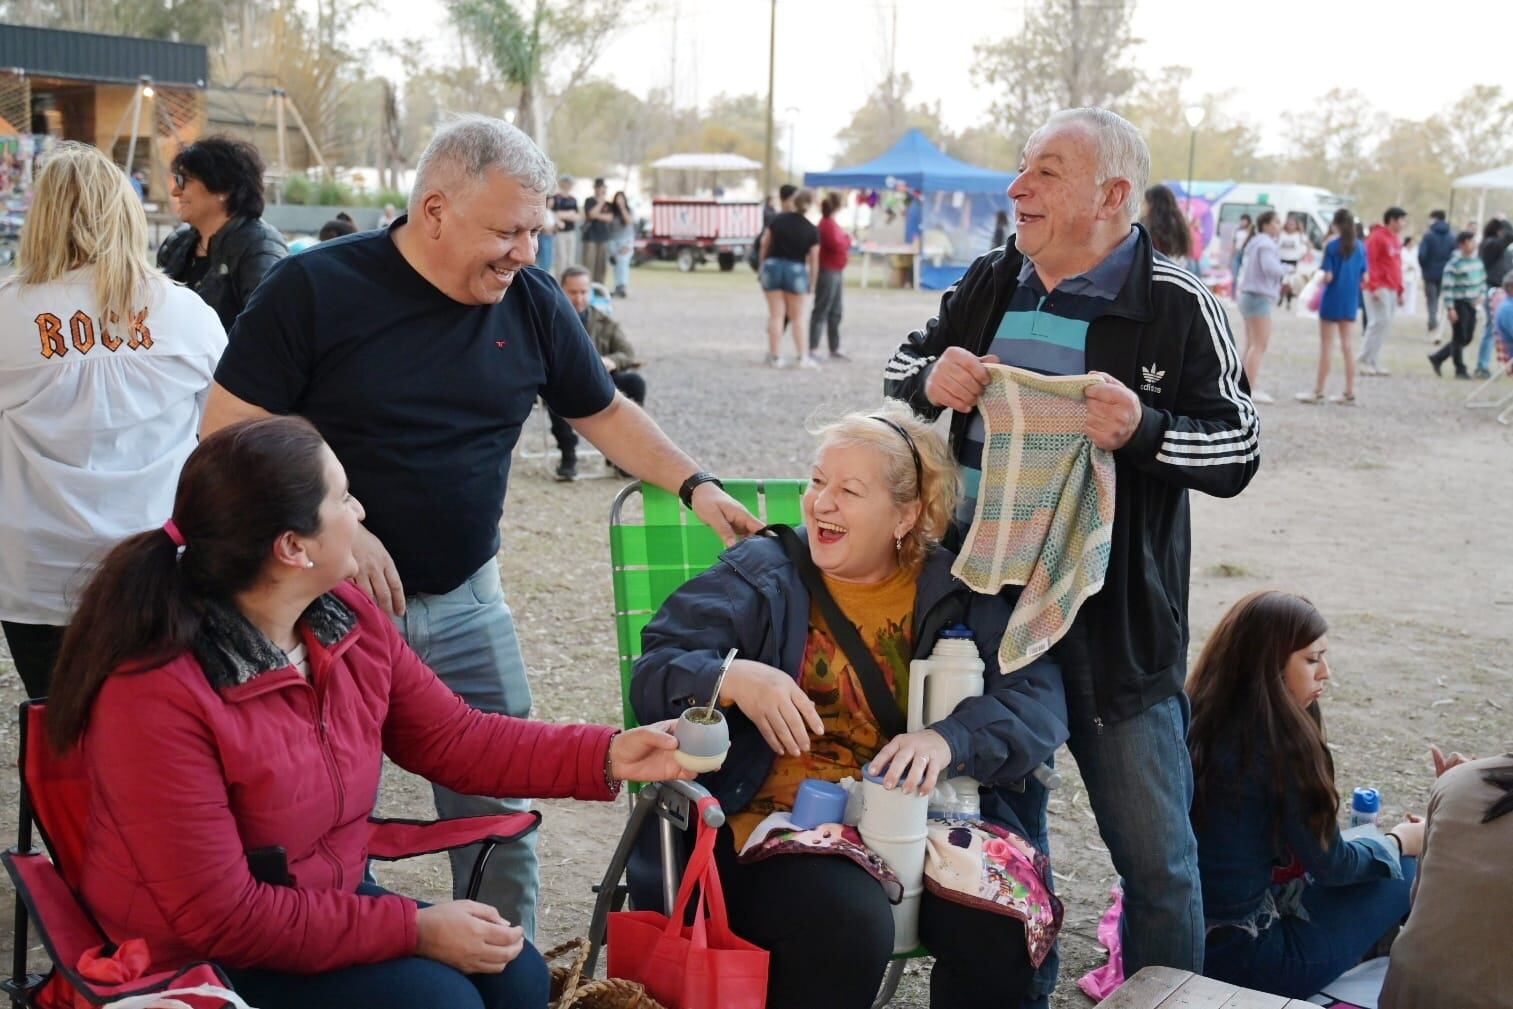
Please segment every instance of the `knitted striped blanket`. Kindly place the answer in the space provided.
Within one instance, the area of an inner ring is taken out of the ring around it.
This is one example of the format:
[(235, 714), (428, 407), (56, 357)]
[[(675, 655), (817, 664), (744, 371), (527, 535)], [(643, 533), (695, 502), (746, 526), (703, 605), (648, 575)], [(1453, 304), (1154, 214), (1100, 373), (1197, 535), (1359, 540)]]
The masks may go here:
[(1069, 629), (1082, 602), (1102, 588), (1108, 563), (1115, 501), (1115, 469), (1112, 453), (1095, 447), (1082, 433), (1086, 412), (1083, 390), (1103, 379), (1088, 375), (1051, 377), (1004, 365), (989, 365), (990, 381), (978, 404), (986, 428), (981, 481), (972, 524), (952, 572), (975, 591), (995, 594), (1005, 585), (1024, 586), (999, 649), (1000, 670), (1005, 673), (1024, 666), (1049, 649)]

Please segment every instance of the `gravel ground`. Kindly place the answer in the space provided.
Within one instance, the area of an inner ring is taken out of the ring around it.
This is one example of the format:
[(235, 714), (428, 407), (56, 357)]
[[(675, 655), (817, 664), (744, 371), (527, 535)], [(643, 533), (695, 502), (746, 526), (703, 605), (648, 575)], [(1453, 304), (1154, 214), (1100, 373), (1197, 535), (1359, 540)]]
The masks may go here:
[[(1365, 783), (1384, 789), (1388, 811), (1423, 810), (1430, 785), (1428, 742), (1483, 755), (1513, 746), (1513, 576), (1497, 503), (1513, 499), (1513, 431), (1460, 406), (1466, 385), (1434, 378), (1422, 356), (1429, 349), (1421, 319), (1399, 319), (1385, 358), (1393, 377), (1361, 380), (1359, 407), (1310, 407), (1291, 402), (1292, 393), (1311, 386), (1317, 343), (1313, 321), (1279, 315), (1264, 383), (1282, 402), (1263, 409), (1263, 466), (1247, 492), (1230, 502), (1193, 496), (1193, 654), (1224, 609), (1246, 591), (1274, 585), (1307, 593), (1330, 619), (1335, 678), (1324, 707), (1343, 791)], [(855, 361), (812, 371), (774, 371), (763, 367), (765, 310), (750, 272), (681, 274), (653, 265), (634, 271), (632, 297), (615, 308), (645, 362), (651, 414), (709, 468), (727, 476), (801, 475), (813, 446), (803, 423), (813, 415), (869, 406), (879, 400), (881, 366), (900, 338), (932, 313), (938, 297), (928, 292), (847, 289), (845, 348)], [(617, 721), (619, 711), (606, 528), (610, 502), (624, 482), (610, 477), (563, 485), (551, 480), (551, 458), (525, 458), (549, 444), (544, 421), (538, 414), (522, 437), (505, 512), (501, 563), (534, 684), (537, 716), (558, 721)], [(1053, 858), (1067, 910), (1058, 1006), (1088, 1006), (1073, 981), (1102, 957), (1094, 933), (1114, 876), (1070, 756), (1062, 752), (1067, 781), (1052, 801)], [(540, 945), (585, 933), (595, 882), (624, 816), (624, 806), (547, 801), (541, 848), (544, 881)], [(444, 860), (432, 858), (379, 869), (385, 883), (424, 899), (443, 899), (449, 890)], [(383, 813), (417, 816), (429, 813), (430, 787), (391, 767), (382, 798)], [(920, 963), (906, 977), (898, 1005), (927, 1006), (927, 970)], [(15, 731), (0, 724), (0, 746), (14, 752)], [(14, 815), (15, 782), (7, 781), (0, 796)], [(5, 700), (21, 699), (16, 679), (4, 677)]]

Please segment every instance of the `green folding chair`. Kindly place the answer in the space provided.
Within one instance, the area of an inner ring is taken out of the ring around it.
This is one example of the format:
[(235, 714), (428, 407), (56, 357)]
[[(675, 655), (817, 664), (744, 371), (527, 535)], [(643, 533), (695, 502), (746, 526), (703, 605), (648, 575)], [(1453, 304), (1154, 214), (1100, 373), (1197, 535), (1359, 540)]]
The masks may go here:
[[(624, 725), (627, 729), (639, 724), (629, 700), (629, 685), (635, 661), (641, 654), (641, 633), (668, 597), (688, 580), (712, 566), (725, 548), (718, 536), (680, 503), (676, 495), (637, 482), (621, 490), (611, 508), (610, 545)], [(695, 782), (630, 783), (633, 792), (630, 820), (600, 885), (589, 933), (590, 952), (585, 971), (592, 976), (606, 930), (609, 912), (621, 908), (629, 894), (623, 880), (630, 853), (649, 815), (658, 815), (661, 838), (663, 899), (665, 908), (674, 904), (681, 857), (681, 840), (696, 802), (709, 793)], [(781, 523), (796, 526), (802, 523), (801, 499), (809, 481), (801, 479), (726, 480), (725, 490), (765, 524)], [(879, 1009), (892, 1000), (907, 960), (926, 953), (920, 950), (894, 957), (874, 1009)], [(638, 495), (642, 504), (640, 521), (627, 518), (627, 504)], [(723, 825), (725, 815), (716, 807), (705, 820), (713, 829)]]
[[(636, 482), (624, 488), (613, 501), (609, 533), (624, 727), (631, 728), (639, 724), (630, 702), (629, 685), (635, 661), (641, 655), (641, 633), (668, 597), (689, 579), (711, 567), (725, 548), (719, 537), (682, 504), (675, 494)], [(675, 781), (649, 784), (628, 783), (632, 795), (629, 821), (600, 885), (589, 932), (590, 948), (586, 969), (591, 977), (605, 936), (609, 911), (621, 909), (629, 893), (623, 879), (631, 851), (649, 816), (658, 816), (663, 862), (663, 906), (673, 906), (681, 857), (681, 840), (697, 802), (710, 793), (695, 782)], [(764, 522), (797, 525), (803, 521), (800, 502), (807, 480), (785, 479), (777, 480), (726, 480), (724, 489)], [(705, 816), (706, 825), (718, 829), (725, 820), (717, 806)], [(628, 506), (634, 497), (641, 500), (639, 519)]]

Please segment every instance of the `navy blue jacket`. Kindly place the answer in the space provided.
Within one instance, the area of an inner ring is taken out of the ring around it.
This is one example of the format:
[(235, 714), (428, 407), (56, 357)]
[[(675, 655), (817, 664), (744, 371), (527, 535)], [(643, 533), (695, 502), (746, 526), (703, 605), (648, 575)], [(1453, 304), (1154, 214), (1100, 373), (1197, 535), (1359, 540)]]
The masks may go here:
[(1272, 886), (1272, 869), (1290, 865), (1295, 855), (1314, 885), (1333, 887), (1402, 876), (1397, 846), (1391, 841), (1368, 837), (1345, 841), (1337, 829), (1325, 847), (1306, 825), (1294, 791), (1284, 795), (1283, 808), (1278, 809), (1270, 791), (1272, 767), (1265, 753), (1248, 762), (1248, 770), (1241, 774), (1238, 753), (1229, 753), (1209, 774), (1225, 784), (1223, 794), (1194, 820), (1205, 915), (1207, 926), (1241, 925), (1265, 928), (1274, 913), (1287, 911), (1276, 903), (1281, 890)]
[(1434, 220), (1422, 236), (1418, 250), (1418, 259), (1423, 277), (1427, 281), (1437, 283), (1441, 281), (1444, 269), (1455, 250), (1455, 241), (1448, 222), (1444, 220)]
[[(961, 622), (972, 630), (985, 667), (985, 694), (962, 702), (950, 716), (931, 726), (948, 741), (952, 754), (952, 775), (970, 775), (983, 784), (982, 815), (1044, 845), (1045, 791), (1027, 774), (1050, 758), (1069, 733), (1059, 665), (1049, 654), (1007, 676), (998, 673), (997, 652), (1011, 609), (1002, 597), (975, 593), (949, 573), (955, 555), (938, 547), (927, 557), (918, 580), (913, 626), (916, 657), (928, 657), (941, 630)], [(635, 666), (631, 683), (631, 704), (642, 723), (677, 717), (687, 707), (708, 703), (725, 652), (737, 646), (741, 656), (799, 676), (809, 630), (810, 599), (797, 571), (776, 540), (756, 535), (727, 550), (712, 568), (690, 580), (671, 596), (643, 632), (643, 654)], [(727, 708), (733, 742), (723, 769), (699, 778), (731, 813), (745, 808), (766, 779), (776, 757), (753, 724), (736, 707)]]

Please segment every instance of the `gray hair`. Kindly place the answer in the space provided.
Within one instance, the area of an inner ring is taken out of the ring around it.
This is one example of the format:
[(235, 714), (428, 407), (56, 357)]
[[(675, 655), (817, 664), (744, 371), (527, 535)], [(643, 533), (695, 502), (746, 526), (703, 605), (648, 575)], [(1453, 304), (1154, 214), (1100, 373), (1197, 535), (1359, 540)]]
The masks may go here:
[(1045, 132), (1068, 123), (1079, 123), (1089, 128), (1094, 137), (1098, 154), (1097, 182), (1101, 185), (1115, 178), (1127, 180), (1131, 188), (1125, 206), (1126, 215), (1132, 221), (1138, 217), (1144, 192), (1147, 187), (1150, 171), (1150, 155), (1148, 145), (1139, 130), (1130, 122), (1112, 111), (1099, 107), (1091, 106), (1061, 110), (1055, 113), (1030, 137), (1027, 147)]
[(556, 167), (527, 134), (501, 119), (475, 114), (457, 116), (438, 130), (419, 159), (411, 200), (438, 186), (451, 174), (469, 182), (480, 179), (491, 169), (496, 168), (531, 191), (542, 194), (552, 192), (556, 182)]

